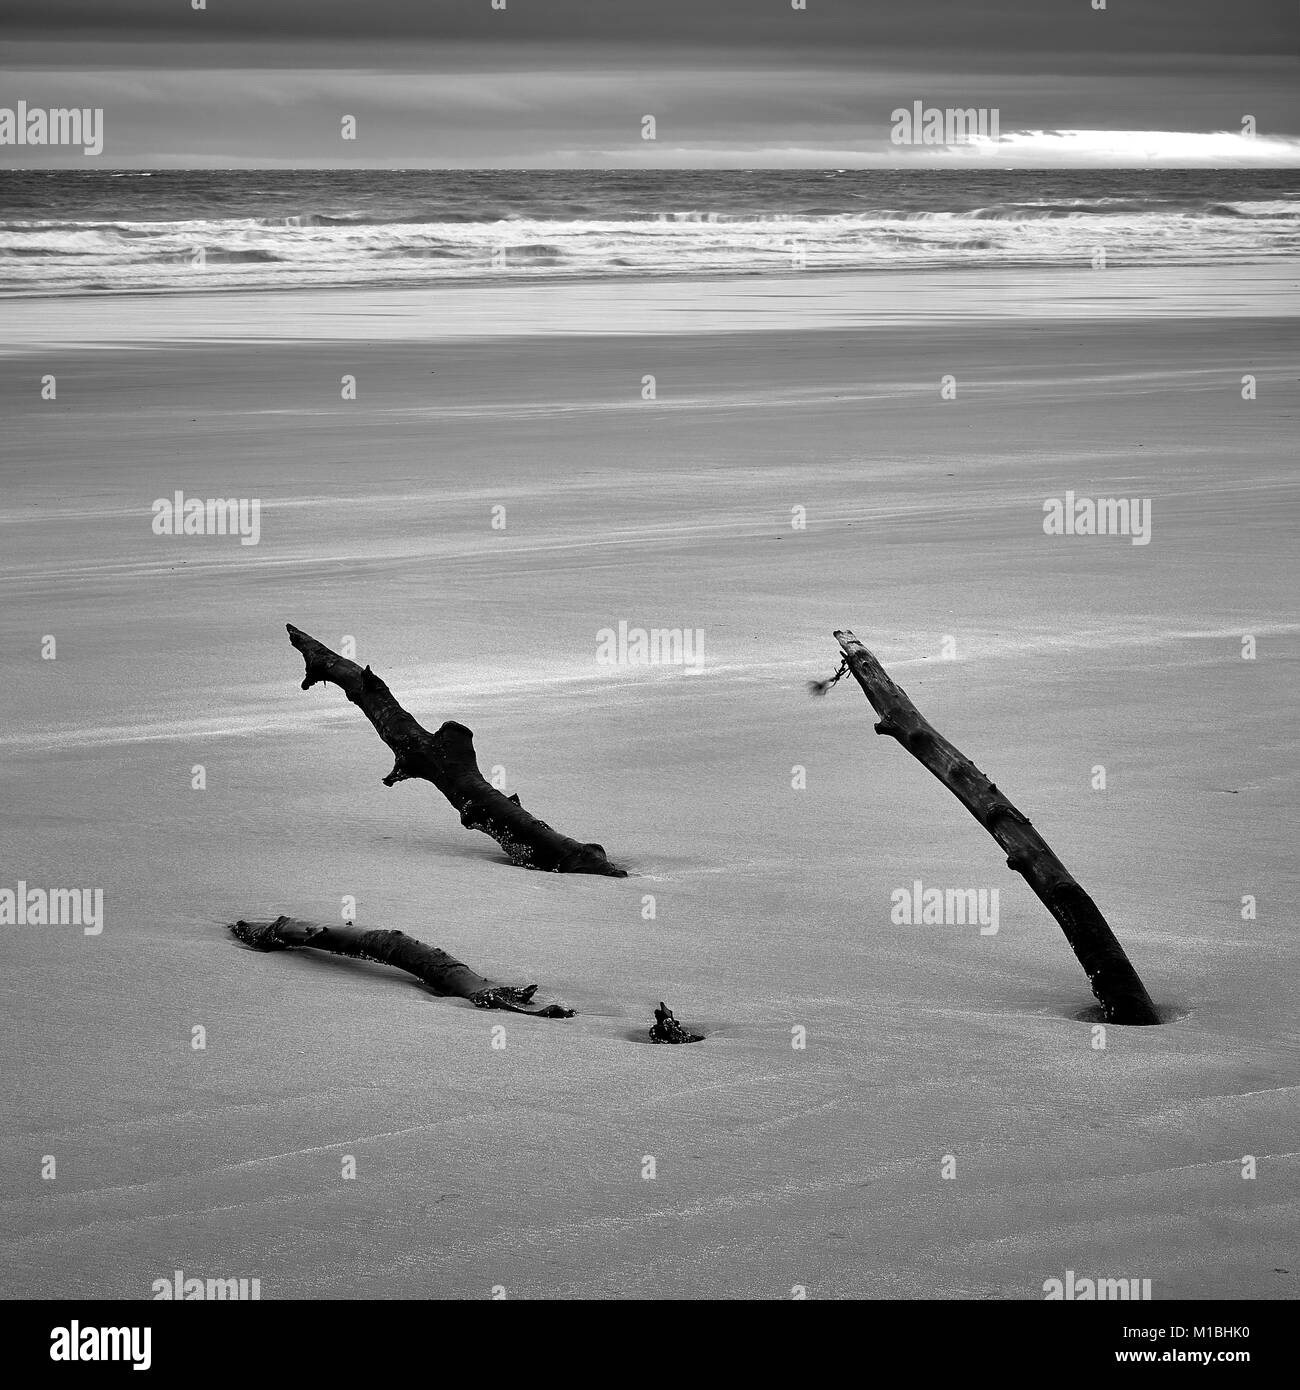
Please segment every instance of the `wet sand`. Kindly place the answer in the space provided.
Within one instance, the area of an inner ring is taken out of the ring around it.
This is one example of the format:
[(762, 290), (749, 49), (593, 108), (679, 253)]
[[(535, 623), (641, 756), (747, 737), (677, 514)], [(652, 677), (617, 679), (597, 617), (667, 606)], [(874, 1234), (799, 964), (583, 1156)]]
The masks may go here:
[[(729, 329), (622, 317), (616, 336), (583, 331), (584, 313), (472, 337), (411, 336), (412, 300), (385, 334), (383, 296), (368, 301), (365, 339), (339, 337), (339, 297), (294, 300), (325, 337), (207, 296), (212, 342), (164, 344), (182, 300), (106, 318), (105, 301), (21, 306), (0, 385), (7, 434), (0, 505), (0, 639), (8, 700), (0, 740), (0, 885), (102, 886), (105, 928), (4, 927), (5, 1157), (19, 1180), (4, 1194), (4, 1295), (139, 1298), (171, 1273), (261, 1278), (263, 1297), (678, 1297), (1037, 1297), (1052, 1276), (1150, 1277), (1155, 1297), (1283, 1298), (1297, 1294), (1294, 959), (1297, 622), (1296, 321), (1267, 308), (1151, 317), (1136, 300), (1087, 317), (951, 315), (937, 322), (777, 321), (758, 297), (727, 309)], [(933, 722), (1025, 809), (1109, 917), (1155, 997), (1184, 1016), (1161, 1029), (1108, 1029), (1104, 1051), (1077, 1015), (1092, 998), (1060, 931), (958, 802), (889, 740), (850, 682), (811, 702), (803, 684), (834, 670), (836, 627), (853, 627)], [(285, 621), (335, 646), (346, 636), (426, 725), (459, 718), (528, 809), (629, 867), (626, 881), (538, 875), (511, 867), (426, 784), (380, 785), (392, 757), (336, 689), (304, 691)], [(485, 1014), (377, 966), (239, 950), (221, 924), (280, 912), (337, 922), (354, 897), (358, 924), (399, 928), (580, 1012), (567, 1023)], [(890, 895), (915, 882), (1000, 890), (1000, 930), (892, 924)], [(259, 500), (259, 540), (152, 534), (151, 503), (176, 493)], [(1066, 495), (1151, 499), (1151, 539), (1044, 535), (1043, 500)], [(703, 632), (702, 668), (601, 666), (597, 634), (620, 623)], [(645, 1036), (660, 998), (708, 1038), (701, 1046), (652, 1049)]]

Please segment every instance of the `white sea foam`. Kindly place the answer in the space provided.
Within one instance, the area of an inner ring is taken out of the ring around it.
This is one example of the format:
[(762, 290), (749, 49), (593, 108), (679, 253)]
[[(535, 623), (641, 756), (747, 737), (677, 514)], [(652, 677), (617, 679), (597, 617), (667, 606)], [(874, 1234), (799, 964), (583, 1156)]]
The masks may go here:
[(0, 292), (39, 293), (402, 284), (473, 280), (854, 270), (915, 267), (1088, 265), (1101, 249), (1108, 265), (1253, 263), (1300, 254), (1300, 202), (1278, 200), (1144, 204), (1136, 198), (1103, 198), (1070, 201), (996, 202), (971, 209), (880, 209), (859, 213), (753, 215), (686, 210), (636, 218), (506, 218), (415, 222), (302, 217), (228, 217), (181, 220), (8, 220), (0, 223)]

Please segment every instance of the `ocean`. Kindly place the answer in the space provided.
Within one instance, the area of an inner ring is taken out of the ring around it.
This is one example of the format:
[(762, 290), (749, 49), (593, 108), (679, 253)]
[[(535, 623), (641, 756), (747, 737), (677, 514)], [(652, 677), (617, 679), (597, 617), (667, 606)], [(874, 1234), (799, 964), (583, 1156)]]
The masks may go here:
[(1254, 264), (1300, 254), (1300, 171), (1296, 170), (873, 170), (509, 171), (244, 170), (240, 171), (0, 171), (0, 293), (11, 296), (377, 285), (419, 286), (445, 282), (731, 275), (979, 266), (1106, 266)]

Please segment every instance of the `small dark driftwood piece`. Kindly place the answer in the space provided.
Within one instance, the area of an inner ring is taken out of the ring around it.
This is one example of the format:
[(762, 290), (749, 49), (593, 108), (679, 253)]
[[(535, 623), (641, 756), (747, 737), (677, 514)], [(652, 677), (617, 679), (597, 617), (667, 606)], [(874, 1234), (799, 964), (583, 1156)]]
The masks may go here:
[(1007, 865), (1020, 874), (1056, 919), (1086, 973), (1105, 1020), (1116, 1024), (1153, 1025), (1161, 1021), (1146, 989), (1100, 911), (1023, 814), (1007, 800), (992, 781), (929, 724), (869, 650), (849, 630), (833, 632), (844, 654), (843, 665), (830, 680), (811, 684), (814, 693), (822, 693), (844, 674), (851, 672), (879, 717), (875, 733), (892, 737), (939, 779), (1007, 852)]
[(626, 871), (611, 864), (602, 845), (567, 838), (522, 808), (517, 794), (508, 797), (483, 778), (476, 759), (471, 729), (451, 720), (431, 734), (403, 709), (384, 682), (371, 671), (339, 655), (291, 624), (286, 625), (290, 641), (305, 659), (304, 691), (319, 683), (335, 683), (368, 719), (396, 757), (393, 769), (382, 781), (389, 787), (402, 780), (419, 779), (431, 782), (457, 810), (466, 829), (481, 830), (499, 843), (513, 863), (544, 871), (626, 877)]
[(282, 916), (270, 921), (237, 921), (229, 929), (246, 946), (263, 951), (306, 948), (392, 965), (415, 976), (439, 994), (466, 998), (478, 1008), (500, 1010), (545, 1018), (570, 1018), (576, 1011), (556, 1005), (528, 1008), (538, 985), (508, 986), (490, 981), (440, 949), (431, 947), (397, 930), (361, 929), (352, 926), (328, 927), (308, 921)]
[(682, 1044), (702, 1041), (704, 1037), (683, 1027), (675, 1018), (671, 1010), (661, 1001), (655, 1012), (655, 1023), (649, 1032), (650, 1040), (655, 1043), (674, 1044)]

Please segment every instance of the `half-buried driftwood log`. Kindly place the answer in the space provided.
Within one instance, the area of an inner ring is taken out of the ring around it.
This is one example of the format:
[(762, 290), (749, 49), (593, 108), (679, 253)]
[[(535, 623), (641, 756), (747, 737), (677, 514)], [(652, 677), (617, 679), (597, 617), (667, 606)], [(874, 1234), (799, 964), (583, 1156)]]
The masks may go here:
[(466, 998), (478, 1008), (502, 1010), (547, 1018), (573, 1018), (575, 1011), (554, 1004), (540, 1008), (528, 1007), (538, 986), (511, 987), (490, 981), (440, 949), (431, 947), (397, 930), (365, 930), (350, 926), (330, 927), (281, 915), (272, 921), (239, 921), (229, 926), (232, 933), (246, 945), (261, 951), (306, 948), (392, 965), (417, 977), (436, 993)]
[(477, 763), (471, 729), (449, 720), (432, 735), (401, 707), (385, 683), (371, 671), (339, 655), (293, 625), (286, 624), (290, 641), (305, 659), (304, 691), (318, 683), (335, 683), (364, 714), (396, 757), (393, 769), (382, 781), (388, 786), (410, 778), (430, 781), (458, 811), (465, 828), (480, 830), (496, 840), (514, 863), (544, 871), (626, 877), (626, 871), (611, 864), (601, 844), (580, 842), (563, 835), (522, 808), (517, 795), (506, 796), (483, 777)]
[(1007, 865), (1022, 876), (1058, 922), (1087, 975), (1106, 1021), (1118, 1024), (1151, 1025), (1161, 1021), (1147, 991), (1096, 904), (1068, 872), (1030, 822), (967, 757), (933, 729), (874, 656), (849, 630), (833, 632), (844, 654), (842, 666), (830, 681), (811, 684), (815, 693), (822, 693), (847, 672), (853, 675), (880, 718), (874, 726), (876, 733), (893, 737), (949, 789), (1007, 853)]

